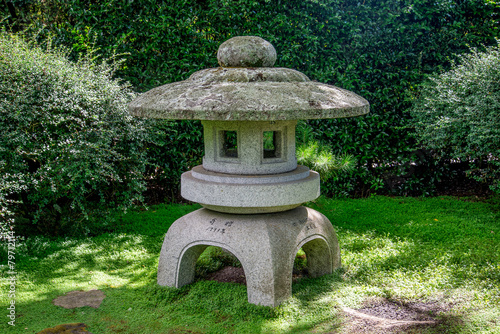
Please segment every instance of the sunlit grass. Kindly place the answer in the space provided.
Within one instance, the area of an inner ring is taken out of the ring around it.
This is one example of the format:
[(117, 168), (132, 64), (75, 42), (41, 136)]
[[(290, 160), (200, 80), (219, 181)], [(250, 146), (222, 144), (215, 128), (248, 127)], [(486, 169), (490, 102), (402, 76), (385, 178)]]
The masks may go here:
[[(293, 296), (279, 307), (271, 308), (248, 304), (245, 285), (200, 280), (179, 290), (156, 285), (156, 270), (164, 234), (173, 221), (200, 206), (162, 205), (145, 210), (139, 208), (130, 212), (111, 229), (96, 232), (94, 237), (70, 238), (56, 238), (34, 237), (20, 242), (16, 250), (17, 281), (16, 292), (16, 327), (8, 326), (5, 320), (0, 323), (0, 333), (36, 333), (42, 329), (64, 323), (83, 322), (95, 333), (343, 333), (346, 319), (342, 314), (342, 307), (357, 308), (369, 299), (380, 298), (395, 301), (437, 301), (450, 305), (449, 311), (439, 316), (447, 320), (441, 325), (417, 333), (500, 333), (500, 231), (498, 198), (482, 202), (442, 198), (426, 199), (374, 197), (367, 199), (320, 199), (308, 205), (325, 214), (336, 228), (342, 253), (342, 268), (331, 275), (313, 279), (303, 278), (293, 284)], [(99, 309), (87, 307), (69, 310), (52, 305), (53, 299), (70, 291), (100, 289), (107, 295)], [(237, 265), (231, 257), (216, 248), (211, 248), (198, 261), (197, 272), (202, 275), (228, 264)], [(2, 306), (10, 301), (3, 293)], [(4, 277), (8, 271), (3, 265), (0, 271)], [(2, 291), (9, 289), (3, 279)], [(1, 254), (5, 264), (5, 248)], [(304, 263), (300, 257), (296, 263)]]

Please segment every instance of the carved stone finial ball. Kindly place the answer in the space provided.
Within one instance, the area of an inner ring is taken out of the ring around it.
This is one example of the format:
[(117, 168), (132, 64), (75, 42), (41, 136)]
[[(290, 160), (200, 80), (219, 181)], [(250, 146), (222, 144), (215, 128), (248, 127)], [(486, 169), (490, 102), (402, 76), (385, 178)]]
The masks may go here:
[(220, 45), (217, 55), (219, 65), (223, 67), (272, 67), (277, 59), (276, 51), (272, 45), (267, 41), (259, 37), (253, 36), (241, 36), (231, 38)]

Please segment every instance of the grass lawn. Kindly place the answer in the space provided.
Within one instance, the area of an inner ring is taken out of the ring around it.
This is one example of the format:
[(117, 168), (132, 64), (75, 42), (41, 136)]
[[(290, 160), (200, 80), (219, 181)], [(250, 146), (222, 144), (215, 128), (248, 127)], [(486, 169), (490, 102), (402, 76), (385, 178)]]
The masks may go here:
[[(15, 252), (17, 279), (15, 302), (16, 314), (15, 326), (8, 325), (9, 284), (3, 279), (1, 289), (0, 333), (36, 333), (46, 328), (66, 323), (84, 322), (92, 333), (379, 333), (500, 333), (500, 198), (478, 201), (448, 197), (426, 198), (393, 198), (377, 196), (365, 199), (320, 199), (308, 205), (326, 215), (335, 227), (340, 243), (343, 267), (331, 275), (313, 279), (304, 277), (293, 284), (293, 297), (276, 309), (248, 304), (245, 285), (202, 280), (179, 289), (156, 286), (156, 270), (164, 234), (173, 221), (185, 214), (196, 209), (199, 205), (162, 205), (130, 211), (108, 232), (93, 237), (67, 238), (32, 237), (18, 243)], [(362, 321), (345, 314), (345, 308), (357, 309), (382, 302), (403, 305), (423, 304), (436, 306), (430, 313), (438, 322), (431, 326), (360, 330)], [(90, 307), (66, 309), (53, 305), (53, 299), (70, 291), (100, 289), (107, 295), (98, 310)], [(201, 256), (198, 271), (218, 270), (224, 263), (214, 250)], [(1, 251), (2, 277), (7, 277), (7, 248), (4, 244)]]

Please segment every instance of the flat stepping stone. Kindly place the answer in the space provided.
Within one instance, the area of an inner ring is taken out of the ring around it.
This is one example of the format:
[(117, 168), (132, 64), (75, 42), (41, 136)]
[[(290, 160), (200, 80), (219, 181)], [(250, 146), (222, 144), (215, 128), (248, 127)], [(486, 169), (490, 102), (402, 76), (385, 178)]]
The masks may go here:
[(53, 300), (53, 304), (64, 308), (69, 309), (87, 306), (95, 308), (99, 308), (101, 303), (106, 296), (102, 291), (93, 289), (95, 290), (83, 291), (71, 291), (62, 296), (60, 296)]
[(70, 324), (63, 324), (50, 328), (45, 329), (37, 333), (38, 334), (92, 334), (92, 333), (86, 330), (87, 325), (83, 323), (72, 323)]

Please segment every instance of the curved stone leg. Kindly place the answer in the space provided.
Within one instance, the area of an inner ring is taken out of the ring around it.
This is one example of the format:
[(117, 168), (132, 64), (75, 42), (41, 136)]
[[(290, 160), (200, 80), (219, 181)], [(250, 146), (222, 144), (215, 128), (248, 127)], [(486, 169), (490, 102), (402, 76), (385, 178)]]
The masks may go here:
[(195, 262), (208, 245), (218, 246), (234, 254), (242, 264), (246, 276), (248, 300), (251, 303), (269, 306), (276, 306), (291, 296), (292, 275), (293, 263), (297, 252), (302, 247), (307, 256), (309, 273), (314, 277), (332, 273), (334, 269), (340, 267), (340, 253), (337, 239), (333, 227), (327, 218), (315, 210), (304, 207), (299, 207), (292, 210), (277, 213), (246, 215), (227, 214), (204, 209), (200, 209), (178, 219), (170, 228), (165, 237), (160, 256), (158, 271), (158, 284), (177, 287), (193, 282)]

